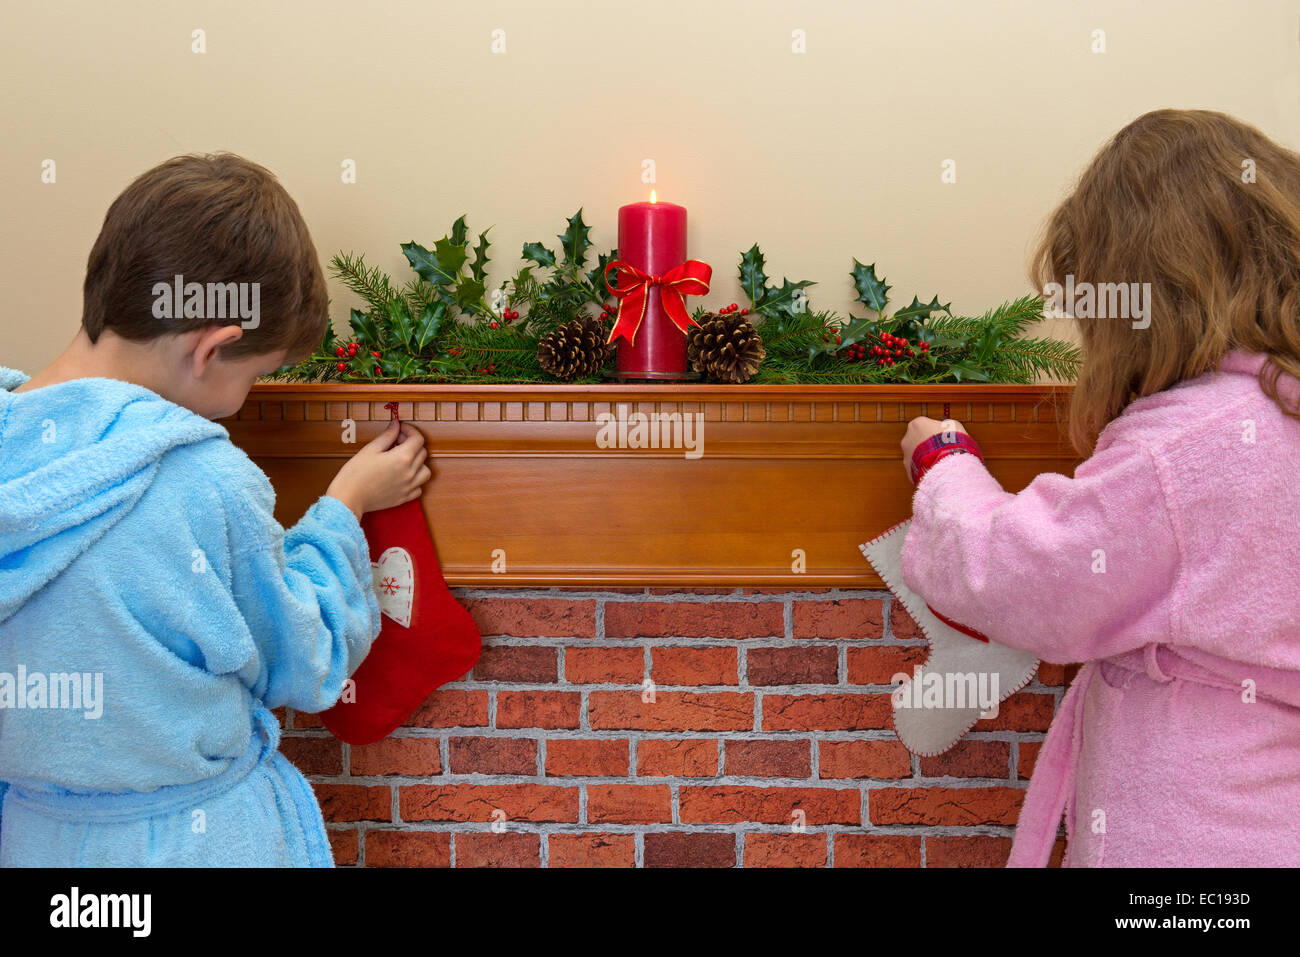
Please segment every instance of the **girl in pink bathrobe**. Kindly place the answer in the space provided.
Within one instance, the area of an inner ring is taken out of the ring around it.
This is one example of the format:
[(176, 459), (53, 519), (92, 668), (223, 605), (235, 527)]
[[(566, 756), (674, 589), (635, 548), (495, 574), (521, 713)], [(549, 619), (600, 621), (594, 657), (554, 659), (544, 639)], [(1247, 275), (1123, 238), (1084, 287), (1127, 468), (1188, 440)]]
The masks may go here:
[[(1070, 436), (1084, 457), (1073, 476), (1040, 474), (1019, 494), (1009, 494), (991, 477), (961, 425), (919, 418), (910, 424), (903, 456), (919, 470), (913, 519), (902, 554), (903, 577), (936, 611), (1003, 643), (1056, 663), (1084, 662), (1046, 736), (1020, 816), (1008, 866), (1045, 866), (1063, 814), (1069, 839), (1065, 866), (1300, 866), (1300, 156), (1229, 116), (1205, 111), (1160, 110), (1138, 118), (1107, 143), (1051, 218), (1034, 262), (1033, 278), (1049, 297), (1072, 276), (1076, 299), (1062, 303), (1078, 324), (1085, 356), (1070, 406)], [(1101, 318), (1078, 297), (1082, 283), (1150, 283), (1147, 315)]]

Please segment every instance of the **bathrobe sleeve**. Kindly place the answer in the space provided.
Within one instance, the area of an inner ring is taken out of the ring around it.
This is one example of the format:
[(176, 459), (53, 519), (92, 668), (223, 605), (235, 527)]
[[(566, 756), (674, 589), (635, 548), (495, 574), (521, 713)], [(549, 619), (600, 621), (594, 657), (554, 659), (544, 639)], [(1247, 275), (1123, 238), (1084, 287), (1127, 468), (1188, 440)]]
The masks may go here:
[(260, 650), (263, 666), (253, 690), (270, 709), (283, 705), (307, 712), (317, 712), (332, 706), (340, 696), (345, 680), (358, 668), (380, 630), (380, 612), (372, 581), (368, 546), (357, 518), (342, 502), (325, 495), (308, 510), (300, 522), (286, 532), (272, 517), (269, 503), (261, 503), (263, 513), (243, 517), (241, 535), (251, 542), (235, 552), (232, 568), (232, 594)]
[(1074, 478), (1054, 473), (1039, 474), (1020, 494), (1006, 493), (974, 454), (955, 454), (938, 461), (922, 479), (914, 495), (912, 519), (901, 556), (904, 581), (937, 611), (1007, 646), (1028, 651), (1051, 663), (1071, 663), (1112, 656), (1155, 642), (1172, 641), (1171, 601), (1180, 567), (1179, 549), (1156, 462), (1148, 450), (1136, 443), (1111, 443), (1077, 467)]

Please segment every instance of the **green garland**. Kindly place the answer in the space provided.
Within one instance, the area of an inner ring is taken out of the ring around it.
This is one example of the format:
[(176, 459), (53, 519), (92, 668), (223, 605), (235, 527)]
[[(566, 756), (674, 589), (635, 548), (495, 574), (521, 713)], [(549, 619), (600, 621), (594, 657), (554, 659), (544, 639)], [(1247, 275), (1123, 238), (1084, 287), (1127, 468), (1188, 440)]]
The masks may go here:
[[(455, 220), (448, 234), (428, 249), (412, 241), (400, 247), (415, 274), (403, 286), (353, 252), (339, 252), (331, 260), (330, 273), (361, 299), (365, 308), (349, 311), (350, 337), (341, 340), (330, 326), (315, 354), (275, 373), (269, 379), (319, 382), (554, 383), (537, 361), (538, 341), (564, 323), (588, 314), (608, 325), (612, 307), (603, 272), (618, 252), (595, 253), (579, 208), (558, 238), (558, 253), (540, 242), (525, 243), (520, 257), (527, 263), (497, 290), (487, 289), (488, 229), (472, 242), (465, 215)], [(1076, 346), (1060, 340), (1025, 336), (1028, 326), (1042, 318), (1042, 298), (1033, 295), (1005, 303), (979, 317), (956, 316), (937, 297), (888, 312), (890, 286), (869, 266), (854, 260), (852, 275), (858, 301), (870, 312), (865, 318), (810, 309), (804, 290), (815, 283), (805, 280), (769, 284), (764, 257), (757, 243), (741, 255), (738, 277), (749, 304), (744, 313), (762, 338), (766, 354), (753, 383), (991, 382), (1032, 383), (1042, 376), (1071, 380), (1082, 358)], [(580, 382), (599, 382), (614, 372), (614, 360), (598, 375)]]

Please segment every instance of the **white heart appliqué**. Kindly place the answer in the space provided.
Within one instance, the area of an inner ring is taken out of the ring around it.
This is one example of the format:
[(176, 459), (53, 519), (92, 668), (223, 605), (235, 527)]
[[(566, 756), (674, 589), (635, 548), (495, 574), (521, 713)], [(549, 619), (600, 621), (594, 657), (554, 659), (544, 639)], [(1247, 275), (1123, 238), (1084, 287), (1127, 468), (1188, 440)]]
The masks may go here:
[(414, 592), (414, 575), (413, 560), (407, 551), (399, 547), (390, 547), (381, 554), (379, 561), (371, 563), (372, 577), (381, 612), (404, 627), (409, 627), (412, 615)]

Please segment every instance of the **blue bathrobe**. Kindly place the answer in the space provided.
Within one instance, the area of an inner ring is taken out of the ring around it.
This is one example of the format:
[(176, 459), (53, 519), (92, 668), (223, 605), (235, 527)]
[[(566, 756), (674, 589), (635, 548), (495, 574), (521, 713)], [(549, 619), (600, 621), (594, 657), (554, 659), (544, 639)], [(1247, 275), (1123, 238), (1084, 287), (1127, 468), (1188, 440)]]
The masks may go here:
[(322, 496), (287, 533), (273, 518), (274, 493), (266, 476), (229, 440), (227, 430), (137, 385), (106, 378), (81, 379), (14, 394), (27, 376), (0, 366), (0, 866), (333, 866), (320, 808), (305, 778), (278, 752), (279, 726), (270, 709), (283, 705), (311, 713), (330, 707), (380, 631), (380, 612), (372, 584), (368, 547), (356, 516), (336, 498)]

